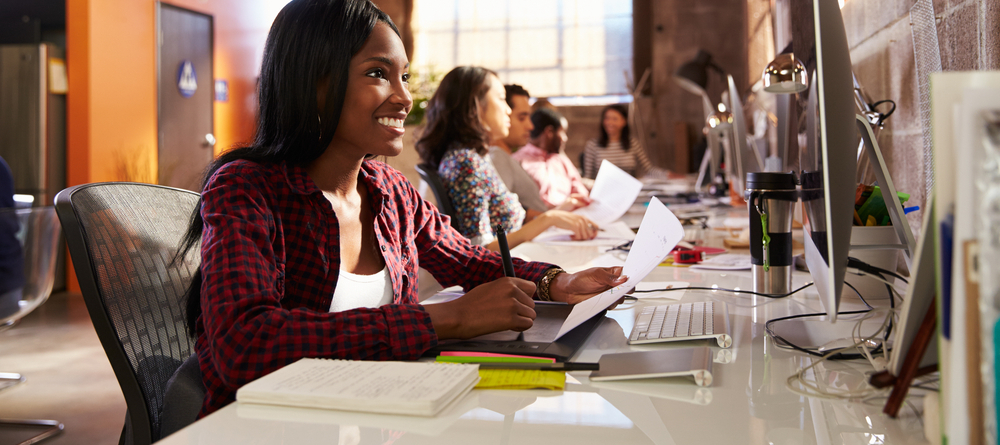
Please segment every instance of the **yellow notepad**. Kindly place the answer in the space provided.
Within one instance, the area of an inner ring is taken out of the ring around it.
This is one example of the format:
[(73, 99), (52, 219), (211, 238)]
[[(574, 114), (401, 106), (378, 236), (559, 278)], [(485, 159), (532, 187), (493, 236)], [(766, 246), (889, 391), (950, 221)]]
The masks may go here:
[(539, 389), (562, 390), (565, 386), (565, 373), (560, 371), (525, 370), (503, 369), (480, 369), (479, 374), (481, 381), (474, 387), (478, 389)]

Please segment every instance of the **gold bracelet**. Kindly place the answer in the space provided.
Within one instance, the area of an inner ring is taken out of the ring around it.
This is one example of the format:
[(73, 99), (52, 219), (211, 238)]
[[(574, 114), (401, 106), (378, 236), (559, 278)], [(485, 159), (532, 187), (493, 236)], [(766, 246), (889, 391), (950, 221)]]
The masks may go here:
[(550, 290), (550, 286), (552, 281), (558, 274), (566, 272), (564, 269), (557, 267), (553, 267), (548, 270), (539, 281), (537, 287), (537, 294), (540, 301), (552, 301)]

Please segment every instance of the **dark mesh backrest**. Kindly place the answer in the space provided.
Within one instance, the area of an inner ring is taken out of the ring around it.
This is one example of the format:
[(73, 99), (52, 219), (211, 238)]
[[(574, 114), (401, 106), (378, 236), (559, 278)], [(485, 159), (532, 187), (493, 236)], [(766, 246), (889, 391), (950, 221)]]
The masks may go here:
[[(107, 183), (81, 187), (70, 195), (74, 212), (83, 230), (87, 253), (92, 265), (99, 297), (139, 384), (150, 418), (154, 441), (159, 429), (159, 417), (166, 383), (176, 369), (193, 352), (194, 342), (186, 333), (184, 303), (183, 299), (188, 285), (200, 262), (200, 249), (196, 245), (181, 262), (171, 264), (198, 201), (199, 194), (182, 190), (143, 184), (121, 183)], [(109, 350), (109, 358), (114, 365), (115, 359)], [(87, 272), (76, 270), (79, 275)]]
[(452, 226), (459, 229), (459, 215), (456, 213), (446, 189), (437, 172), (428, 165), (423, 163), (415, 166), (416, 170), (420, 176), (429, 186), (435, 198), (440, 213), (450, 216)]

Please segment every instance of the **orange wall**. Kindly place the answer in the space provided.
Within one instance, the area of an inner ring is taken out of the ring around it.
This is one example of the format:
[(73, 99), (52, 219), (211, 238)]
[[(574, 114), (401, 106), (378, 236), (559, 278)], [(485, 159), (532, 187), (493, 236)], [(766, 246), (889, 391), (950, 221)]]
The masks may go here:
[[(152, 0), (67, 0), (67, 66), (69, 79), (67, 137), (67, 184), (71, 186), (85, 183), (124, 180), (118, 165), (123, 157), (146, 160), (150, 177), (155, 177), (157, 153), (157, 107), (155, 18), (156, 2)], [(255, 82), (268, 29), (277, 9), (265, 0), (177, 0), (167, 3), (211, 15), (214, 19), (214, 78), (227, 80), (229, 85), (229, 101), (214, 104), (214, 133), (217, 139), (216, 153), (251, 139), (253, 130)], [(71, 290), (79, 290), (71, 271), (68, 283)]]

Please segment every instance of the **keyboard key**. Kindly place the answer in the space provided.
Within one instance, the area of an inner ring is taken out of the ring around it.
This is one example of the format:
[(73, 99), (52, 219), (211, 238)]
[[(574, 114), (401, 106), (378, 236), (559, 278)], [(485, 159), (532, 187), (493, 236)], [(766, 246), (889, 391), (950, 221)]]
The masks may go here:
[(705, 315), (704, 312), (704, 303), (698, 302), (700, 303), (695, 303), (692, 309), (691, 325), (690, 332), (692, 336), (699, 336), (703, 334), (704, 320)]
[(676, 323), (678, 314), (677, 306), (670, 306), (665, 318), (664, 327), (661, 331), (661, 338), (671, 337), (675, 336)]

